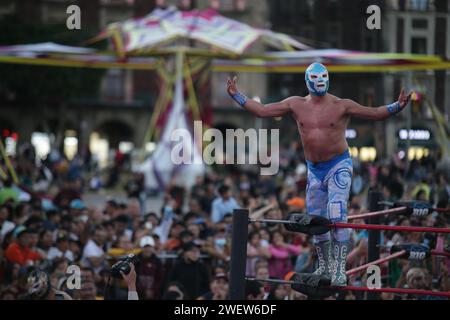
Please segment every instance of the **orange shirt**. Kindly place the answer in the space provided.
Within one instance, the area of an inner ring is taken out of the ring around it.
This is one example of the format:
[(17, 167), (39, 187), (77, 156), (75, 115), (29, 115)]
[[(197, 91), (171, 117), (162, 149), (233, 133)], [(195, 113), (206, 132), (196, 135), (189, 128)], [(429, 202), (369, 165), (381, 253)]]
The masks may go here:
[(31, 250), (27, 247), (21, 247), (18, 243), (14, 242), (9, 245), (7, 249), (6, 248), (5, 256), (10, 262), (21, 264), (19, 265), (24, 266), (26, 265), (28, 261), (40, 260), (42, 258), (40, 254)]
[(178, 249), (181, 245), (181, 241), (179, 239), (175, 238), (171, 238), (163, 245), (164, 249), (172, 251)]

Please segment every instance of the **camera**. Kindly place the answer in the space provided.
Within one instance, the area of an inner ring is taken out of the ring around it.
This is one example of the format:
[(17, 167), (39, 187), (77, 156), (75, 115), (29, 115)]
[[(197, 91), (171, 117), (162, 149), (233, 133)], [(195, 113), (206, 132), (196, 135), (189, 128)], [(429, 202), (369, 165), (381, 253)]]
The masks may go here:
[(129, 254), (124, 258), (114, 264), (111, 268), (110, 272), (112, 276), (112, 277), (120, 279), (122, 278), (121, 272), (127, 275), (131, 270), (131, 263), (135, 265), (139, 260), (137, 256), (133, 254)]

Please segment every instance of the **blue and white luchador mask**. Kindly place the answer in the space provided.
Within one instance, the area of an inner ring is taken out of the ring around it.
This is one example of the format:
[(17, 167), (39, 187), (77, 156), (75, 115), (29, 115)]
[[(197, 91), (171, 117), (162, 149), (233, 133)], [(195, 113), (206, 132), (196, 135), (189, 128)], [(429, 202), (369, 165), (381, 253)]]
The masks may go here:
[(306, 70), (305, 74), (305, 78), (306, 84), (310, 94), (318, 96), (324, 96), (327, 92), (329, 88), (329, 78), (328, 71), (325, 66), (320, 63), (315, 62), (310, 65)]

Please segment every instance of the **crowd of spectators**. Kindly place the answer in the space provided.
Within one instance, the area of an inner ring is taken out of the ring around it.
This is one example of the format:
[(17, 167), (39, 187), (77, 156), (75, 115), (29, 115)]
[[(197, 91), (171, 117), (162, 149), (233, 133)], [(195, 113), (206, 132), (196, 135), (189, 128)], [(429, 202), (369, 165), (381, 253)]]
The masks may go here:
[[(210, 170), (188, 190), (173, 184), (163, 195), (163, 204), (158, 210), (145, 211), (142, 199), (146, 198), (141, 175), (127, 173), (128, 180), (123, 186), (128, 199), (125, 203), (105, 196), (105, 201), (97, 206), (86, 205), (85, 195), (93, 190), (92, 176), (79, 156), (70, 162), (62, 158), (37, 162), (32, 152), (22, 154), (12, 160), (20, 183), (15, 183), (9, 178), (2, 181), (0, 192), (0, 299), (20, 299), (28, 296), (30, 288), (27, 279), (35, 269), (43, 270), (48, 274), (51, 287), (75, 299), (127, 299), (128, 285), (124, 279), (110, 278), (110, 266), (129, 254), (137, 254), (136, 273), (136, 289), (140, 299), (160, 299), (175, 300), (196, 299), (205, 300), (226, 299), (228, 295), (232, 214), (234, 208), (248, 208), (253, 218), (283, 219), (292, 211), (305, 212), (306, 168), (300, 145), (294, 143), (280, 151), (280, 174), (270, 177), (257, 175), (234, 168), (225, 174)], [(371, 190), (380, 190), (387, 201), (411, 200), (415, 199), (428, 202), (436, 207), (449, 208), (450, 187), (448, 177), (436, 168), (436, 157), (432, 155), (409, 163), (397, 157), (363, 163), (354, 158), (354, 175), (348, 215), (367, 212), (367, 193)], [(291, 271), (309, 273), (316, 269), (316, 255), (311, 236), (287, 232), (280, 224), (254, 223), (249, 226), (246, 275), (263, 279), (271, 278), (284, 279)], [(416, 262), (398, 259), (382, 265), (383, 286), (449, 291), (450, 258), (434, 256), (422, 262)], [(424, 244), (438, 251), (449, 250), (449, 237), (445, 235), (398, 232), (383, 232), (380, 247), (381, 256), (386, 255), (390, 246), (405, 243)], [(293, 290), (287, 285), (272, 285), (248, 281), (246, 289), (247, 298), (276, 300), (307, 299), (304, 295)], [(450, 214), (434, 213), (422, 219), (399, 215), (383, 216), (381, 223), (392, 225), (413, 225), (449, 227)], [(347, 268), (351, 268), (368, 262), (367, 231), (353, 230)], [(81, 287), (73, 289), (70, 285), (68, 268), (74, 265), (80, 267)], [(327, 299), (364, 299), (364, 292), (343, 292)], [(358, 273), (348, 279), (350, 285), (364, 285), (365, 273)], [(402, 295), (381, 294), (379, 299), (396, 299), (419, 298)]]

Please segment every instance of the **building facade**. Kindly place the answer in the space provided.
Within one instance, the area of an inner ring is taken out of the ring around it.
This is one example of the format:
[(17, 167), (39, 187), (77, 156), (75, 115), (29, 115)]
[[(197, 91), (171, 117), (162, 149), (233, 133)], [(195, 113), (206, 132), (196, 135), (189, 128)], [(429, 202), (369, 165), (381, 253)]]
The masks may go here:
[[(279, 1), (269, 0), (271, 27), (275, 30), (297, 36), (312, 46), (318, 48), (334, 48), (374, 52), (410, 53), (432, 55), (437, 55), (448, 59), (450, 55), (450, 2), (446, 0), (327, 0), (317, 1), (311, 0), (297, 1), (293, 0)], [(450, 80), (448, 71), (344, 74), (332, 74), (330, 91), (337, 96), (353, 99), (361, 104), (369, 106), (377, 106), (386, 104), (396, 100), (402, 87), (419, 91), (423, 99), (412, 104), (410, 114), (406, 111), (400, 115), (382, 123), (372, 123), (355, 119), (350, 122), (351, 133), (348, 140), (354, 154), (368, 160), (376, 155), (389, 156), (407, 147), (406, 139), (399, 133), (409, 128), (415, 132), (427, 132), (425, 140), (411, 140), (409, 151), (410, 157), (420, 157), (428, 153), (438, 145), (435, 122), (426, 106), (426, 101), (433, 103), (448, 118), (450, 114)], [(287, 74), (270, 77), (270, 94), (274, 100), (290, 95), (306, 93), (302, 74), (296, 75)], [(378, 5), (381, 13), (381, 30), (369, 30), (366, 25), (368, 17), (367, 8), (372, 5)], [(395, 137), (390, 140), (385, 137)]]

